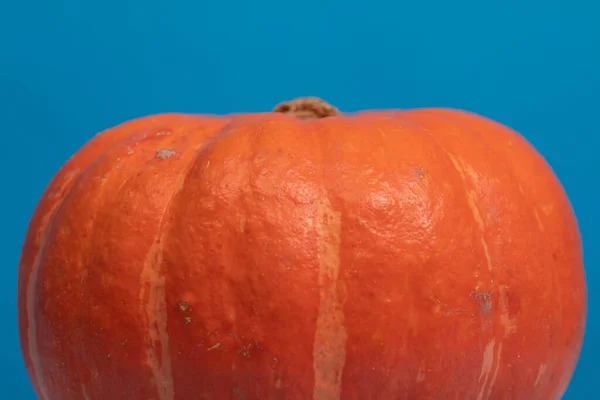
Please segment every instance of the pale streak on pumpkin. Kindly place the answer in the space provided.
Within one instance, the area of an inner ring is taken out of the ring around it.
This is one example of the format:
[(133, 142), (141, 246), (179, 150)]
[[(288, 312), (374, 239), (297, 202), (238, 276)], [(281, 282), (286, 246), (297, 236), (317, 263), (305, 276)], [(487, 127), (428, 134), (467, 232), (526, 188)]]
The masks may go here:
[(502, 350), (503, 343), (501, 341), (498, 345), (496, 352), (495, 359), (496, 363), (493, 375), (490, 382), (489, 383), (486, 398), (486, 400), (489, 400), (491, 396), (492, 391), (495, 384), (500, 367), (501, 354)]
[[(475, 221), (482, 234), (481, 235), (481, 242), (488, 270), (492, 271), (492, 264), (487, 243), (484, 237), (484, 222), (477, 205), (477, 198), (475, 192), (471, 189), (469, 190), (465, 187), (467, 203), (472, 212)], [(466, 187), (467, 179), (464, 169), (453, 155), (444, 149), (445, 153), (447, 154), (456, 170), (459, 174)]]
[(495, 339), (493, 339), (485, 345), (483, 354), (482, 367), (480, 374), (479, 381), (483, 378), (484, 379), (484, 383), (479, 394), (478, 399), (481, 399), (482, 393), (484, 390), (490, 375), (493, 363), (493, 359), (495, 343)]
[(479, 380), (483, 379), (484, 380), (478, 395), (477, 400), (489, 399), (500, 367), (500, 359), (502, 348), (502, 341), (497, 346), (494, 338), (485, 346), (482, 364), (482, 368)]
[(81, 386), (83, 399), (86, 400), (91, 400), (87, 392), (87, 388), (86, 387), (82, 382)]
[[(477, 206), (477, 200), (475, 192), (472, 190), (467, 190), (467, 201), (469, 206), (472, 211), (474, 219), (482, 233), (481, 238), (481, 242), (488, 268), (488, 270), (492, 271), (492, 262), (488, 247), (483, 234), (485, 228), (484, 221)], [(507, 287), (504, 286), (500, 288), (499, 296), (500, 323), (504, 328), (506, 337), (515, 332), (517, 328), (515, 319), (510, 318), (508, 306), (507, 292), (506, 294)], [(448, 153), (451, 160), (462, 179), (466, 184), (466, 178), (464, 170), (456, 159), (452, 155)], [(535, 214), (540, 225), (540, 229), (543, 231), (539, 217), (536, 210)]]
[[(159, 223), (158, 232), (147, 254), (140, 277), (140, 291), (139, 295), (141, 305), (145, 309), (148, 320), (148, 332), (146, 353), (148, 366), (152, 372), (160, 400), (173, 400), (175, 396), (167, 326), (166, 279), (164, 274), (160, 275), (163, 258), (163, 235), (161, 230), (164, 218), (168, 211), (172, 200), (179, 191), (182, 185), (178, 185), (164, 207)], [(160, 362), (156, 347), (156, 342), (160, 343), (161, 349)], [(146, 290), (148, 290), (148, 299), (145, 304)]]
[(544, 374), (547, 367), (547, 365), (543, 363), (542, 363), (539, 368), (537, 376), (535, 381), (534, 386), (538, 386), (540, 381)]
[(544, 232), (545, 230), (544, 226), (541, 219), (537, 208), (534, 208), (533, 211), (536, 221), (541, 232)]
[(320, 290), (320, 300), (313, 346), (313, 359), (314, 381), (313, 400), (339, 400), (341, 396), (342, 375), (346, 357), (346, 349), (347, 333), (344, 325), (343, 300), (339, 298), (338, 280), (340, 263), (340, 253), (341, 213), (333, 210), (326, 199), (318, 205), (318, 220), (316, 226), (318, 237), (319, 282)]
[[(171, 194), (164, 207), (159, 221), (158, 232), (148, 252), (140, 277), (140, 302), (143, 308), (145, 306), (148, 319), (148, 347), (146, 351), (147, 364), (152, 371), (160, 400), (173, 400), (175, 395), (167, 327), (166, 277), (160, 273), (163, 259), (164, 234), (163, 223), (173, 199), (183, 188), (183, 184), (189, 170), (193, 167), (195, 159), (191, 156), (179, 173)], [(161, 356), (159, 362), (156, 346), (157, 341), (161, 346)], [(148, 301), (144, 304), (147, 287), (149, 288)]]
[[(148, 299), (145, 305), (148, 321), (148, 340), (146, 352), (148, 365), (152, 371), (160, 400), (174, 400), (174, 389), (169, 348), (169, 339), (167, 329), (166, 287), (165, 276), (160, 274), (160, 268), (162, 263), (163, 243), (160, 234), (154, 241), (147, 255), (141, 275), (141, 282), (140, 299), (143, 305), (145, 295), (148, 287)], [(157, 341), (161, 345), (161, 356), (159, 362), (156, 346)]]

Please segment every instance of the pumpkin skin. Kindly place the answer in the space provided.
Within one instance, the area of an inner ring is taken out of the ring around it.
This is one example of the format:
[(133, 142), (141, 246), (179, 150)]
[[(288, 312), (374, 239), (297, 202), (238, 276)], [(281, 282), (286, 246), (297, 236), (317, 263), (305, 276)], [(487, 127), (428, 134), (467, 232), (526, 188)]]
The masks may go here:
[(62, 167), (50, 184), (32, 218), (23, 248), (18, 281), (19, 328), (23, 357), (37, 395), (42, 400), (353, 399), (477, 399), (559, 399), (567, 388), (581, 350), (586, 314), (586, 291), (580, 237), (575, 216), (561, 185), (542, 157), (517, 133), (484, 117), (458, 110), (434, 109), (371, 111), (342, 116), (313, 101), (314, 120), (288, 105), (275, 112), (222, 117), (170, 114), (139, 118), (98, 134)]

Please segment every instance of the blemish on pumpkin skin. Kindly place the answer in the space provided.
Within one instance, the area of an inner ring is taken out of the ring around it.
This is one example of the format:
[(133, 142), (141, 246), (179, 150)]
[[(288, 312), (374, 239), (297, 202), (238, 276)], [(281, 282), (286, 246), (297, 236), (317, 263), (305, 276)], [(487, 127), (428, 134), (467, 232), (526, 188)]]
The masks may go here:
[(519, 308), (518, 301), (514, 295), (509, 295), (508, 288), (507, 286), (502, 286), (500, 289), (498, 304), (500, 312), (500, 323), (504, 328), (505, 332), (504, 336), (506, 337), (516, 332), (517, 328), (517, 323), (515, 318), (511, 316), (511, 311), (515, 312)]
[(191, 311), (191, 307), (189, 303), (185, 301), (181, 301), (178, 303), (179, 309), (183, 312), (187, 312)]
[(247, 397), (246, 396), (242, 389), (238, 387), (234, 387), (236, 388), (233, 388), (233, 393), (236, 399), (243, 400)]
[(178, 153), (174, 150), (170, 149), (161, 149), (156, 151), (156, 158), (161, 159), (163, 160), (168, 159), (176, 155)]
[(220, 342), (219, 342), (214, 345), (208, 348), (207, 351), (211, 351), (216, 349), (220, 347)]
[(480, 309), (485, 315), (489, 315), (491, 312), (492, 307), (492, 303), (491, 294), (487, 292), (480, 292), (476, 291), (473, 295), (474, 298), (478, 301)]
[[(185, 301), (181, 300), (183, 301), (178, 302), (177, 306), (182, 313), (187, 314), (191, 311), (191, 307), (189, 302)], [(184, 325), (188, 325), (191, 321), (191, 317), (187, 315), (184, 318)]]
[(543, 212), (547, 216), (551, 215), (554, 210), (554, 206), (552, 204), (548, 204), (541, 207)]
[(245, 358), (250, 359), (251, 357), (252, 342), (251, 344), (242, 346), (238, 351), (237, 354), (242, 356)]
[(417, 167), (415, 170), (415, 171), (417, 175), (420, 179), (424, 179), (425, 175), (425, 173), (422, 167)]

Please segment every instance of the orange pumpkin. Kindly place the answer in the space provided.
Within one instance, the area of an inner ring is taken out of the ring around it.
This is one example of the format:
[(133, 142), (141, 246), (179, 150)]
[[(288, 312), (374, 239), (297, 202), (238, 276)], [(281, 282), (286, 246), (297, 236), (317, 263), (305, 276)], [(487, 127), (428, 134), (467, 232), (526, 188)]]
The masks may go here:
[(23, 356), (39, 400), (353, 399), (527, 399), (559, 399), (568, 385), (579, 356), (586, 318), (586, 293), (580, 237), (574, 213), (556, 176), (538, 153), (517, 133), (493, 121), (462, 111), (440, 109), (364, 112), (346, 116), (318, 99), (306, 98), (279, 105), (273, 112), (222, 117), (173, 114), (152, 116), (134, 120), (99, 134), (69, 160), (52, 181), (34, 214), (26, 237), (19, 272), (19, 322)]

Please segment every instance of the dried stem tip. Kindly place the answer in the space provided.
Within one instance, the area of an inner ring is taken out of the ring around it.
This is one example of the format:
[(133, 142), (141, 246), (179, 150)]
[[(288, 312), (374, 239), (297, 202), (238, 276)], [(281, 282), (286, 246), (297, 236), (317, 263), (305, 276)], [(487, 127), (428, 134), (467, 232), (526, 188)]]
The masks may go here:
[(282, 113), (290, 115), (303, 120), (310, 120), (342, 115), (335, 107), (334, 107), (325, 101), (315, 97), (304, 97), (281, 103), (274, 108), (272, 112)]

